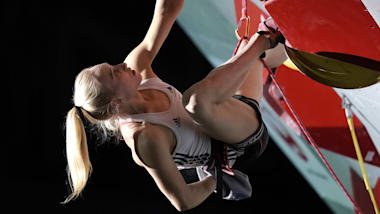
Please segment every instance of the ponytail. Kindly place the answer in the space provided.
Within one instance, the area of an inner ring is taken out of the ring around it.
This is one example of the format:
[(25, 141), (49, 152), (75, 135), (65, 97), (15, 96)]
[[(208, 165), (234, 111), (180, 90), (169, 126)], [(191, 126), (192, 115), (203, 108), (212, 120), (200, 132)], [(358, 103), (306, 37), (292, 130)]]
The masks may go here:
[(71, 189), (71, 193), (70, 194), (63, 203), (67, 203), (72, 200), (78, 197), (85, 187), (92, 170), (92, 166), (89, 158), (87, 140), (83, 122), (89, 122), (91, 126), (101, 129), (106, 137), (108, 130), (117, 133), (118, 127), (118, 120), (114, 113), (111, 110), (111, 102), (114, 95), (114, 91), (102, 86), (93, 73), (100, 69), (98, 65), (93, 67), (84, 69), (75, 78), (73, 100), (74, 107), (67, 112), (66, 123), (66, 142), (67, 170), (69, 185)]
[(83, 123), (81, 116), (80, 118), (81, 108), (74, 107), (67, 113), (66, 124), (66, 152), (68, 165), (67, 170), (70, 187), (72, 192), (66, 199), (63, 203), (68, 203), (69, 201), (78, 197), (84, 188), (90, 175), (92, 171), (92, 166), (89, 158), (86, 135)]

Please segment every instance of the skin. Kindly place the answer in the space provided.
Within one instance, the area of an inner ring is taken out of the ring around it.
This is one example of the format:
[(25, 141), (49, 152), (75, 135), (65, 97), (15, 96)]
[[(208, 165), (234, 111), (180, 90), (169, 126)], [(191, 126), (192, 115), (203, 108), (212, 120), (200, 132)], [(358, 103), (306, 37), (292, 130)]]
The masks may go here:
[[(196, 124), (209, 136), (231, 144), (239, 142), (253, 133), (258, 128), (259, 123), (254, 110), (246, 104), (231, 97), (235, 94), (240, 94), (260, 101), (262, 96), (262, 65), (259, 61), (259, 57), (263, 51), (269, 48), (269, 41), (263, 37), (255, 36), (248, 41), (244, 41), (237, 55), (219, 67), (213, 70), (202, 80), (185, 91), (183, 97), (183, 105)], [(157, 77), (151, 68), (151, 64), (167, 36), (175, 20), (183, 6), (183, 0), (157, 0), (152, 22), (144, 39), (126, 58), (122, 64), (112, 65), (105, 63), (94, 66), (94, 75), (102, 86), (113, 91), (114, 95), (111, 104), (120, 117), (135, 114), (166, 111), (170, 105), (169, 98), (162, 92), (150, 89), (138, 91), (138, 87), (142, 80)], [(212, 176), (195, 183), (187, 184), (172, 159), (172, 153), (176, 145), (176, 139), (174, 133), (166, 127), (147, 123), (135, 122), (121, 126), (120, 130), (125, 141), (131, 150), (133, 159), (139, 166), (144, 167), (154, 180), (160, 190), (164, 194), (177, 210), (182, 211), (196, 207), (206, 199), (216, 188), (216, 181)], [(236, 121), (228, 124), (224, 121)]]
[(144, 96), (144, 94), (137, 91), (137, 89), (142, 80), (142, 75), (129, 67), (128, 67), (126, 63), (121, 63), (117, 65), (111, 65), (107, 63), (104, 63), (99, 65), (94, 66), (92, 70), (94, 70), (93, 74), (98, 81), (105, 88), (109, 90), (113, 91), (114, 96), (111, 103), (112, 106), (117, 109), (120, 115), (125, 115), (137, 113), (145, 110), (145, 107), (149, 101), (148, 97)]

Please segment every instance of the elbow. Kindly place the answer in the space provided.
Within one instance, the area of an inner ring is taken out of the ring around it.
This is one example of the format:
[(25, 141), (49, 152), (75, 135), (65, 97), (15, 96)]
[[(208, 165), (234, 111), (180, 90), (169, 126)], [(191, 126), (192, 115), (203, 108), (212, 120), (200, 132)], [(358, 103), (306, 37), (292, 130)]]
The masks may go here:
[(187, 211), (189, 210), (193, 208), (193, 207), (189, 205), (189, 204), (185, 202), (180, 202), (182, 203), (173, 203), (174, 207), (178, 210), (176, 211), (183, 212)]
[(186, 205), (182, 204), (174, 204), (174, 208), (175, 207), (177, 211), (182, 212), (188, 211), (190, 208), (189, 209)]
[(182, 212), (187, 211), (195, 207), (192, 205), (191, 204), (191, 200), (188, 199), (190, 198), (186, 198), (186, 197), (183, 193), (182, 195), (172, 196), (174, 197), (169, 197), (169, 199), (171, 203), (176, 209), (177, 211)]

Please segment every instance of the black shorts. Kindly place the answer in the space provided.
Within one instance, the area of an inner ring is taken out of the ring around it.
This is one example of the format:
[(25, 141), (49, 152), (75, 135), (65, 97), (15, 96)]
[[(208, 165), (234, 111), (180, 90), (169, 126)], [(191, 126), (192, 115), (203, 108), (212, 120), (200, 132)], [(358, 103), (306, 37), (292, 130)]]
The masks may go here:
[[(255, 111), (260, 124), (258, 128), (250, 136), (238, 143), (234, 144), (228, 144), (228, 159), (230, 160), (236, 158), (241, 161), (253, 161), (257, 159), (265, 150), (268, 144), (269, 138), (268, 131), (262, 119), (259, 104), (256, 100), (240, 95), (234, 95), (233, 98), (237, 99), (247, 104), (252, 107)], [(222, 143), (212, 138), (212, 145), (216, 145)], [(236, 157), (230, 157), (230, 153), (231, 154)]]
[[(212, 148), (212, 158), (208, 161), (212, 162), (216, 156), (226, 157), (225, 151), (223, 145), (228, 145), (227, 154), (233, 153), (233, 156), (227, 155), (228, 160), (236, 160), (234, 166), (241, 170), (248, 169), (251, 167), (251, 163), (258, 159), (260, 155), (264, 152), (268, 144), (269, 137), (267, 129), (262, 119), (259, 107), (259, 103), (255, 100), (244, 96), (238, 95), (234, 95), (233, 98), (237, 99), (249, 105), (256, 111), (258, 119), (260, 124), (257, 130), (244, 140), (238, 143), (234, 144), (226, 144), (222, 142), (215, 139), (211, 138)], [(180, 170), (187, 183), (195, 182), (199, 180), (195, 168), (187, 169)], [(220, 164), (225, 165), (225, 162)]]

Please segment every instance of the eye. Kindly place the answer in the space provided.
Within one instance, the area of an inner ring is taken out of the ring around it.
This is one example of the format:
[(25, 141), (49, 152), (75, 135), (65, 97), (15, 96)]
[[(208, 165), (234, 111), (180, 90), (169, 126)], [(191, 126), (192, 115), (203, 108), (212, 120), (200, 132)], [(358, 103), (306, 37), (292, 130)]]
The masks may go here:
[(120, 71), (121, 70), (117, 67), (113, 67), (113, 70), (115, 74), (118, 74)]

